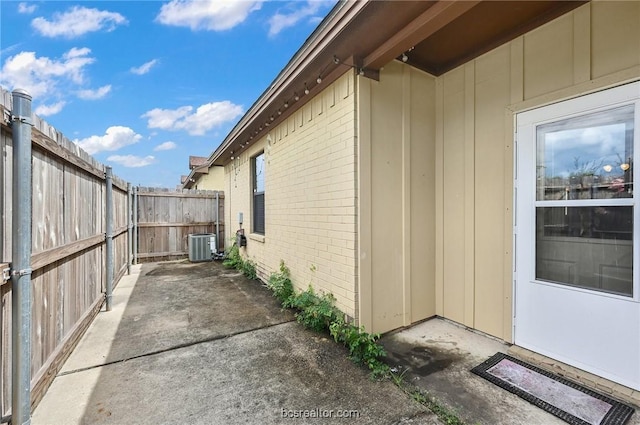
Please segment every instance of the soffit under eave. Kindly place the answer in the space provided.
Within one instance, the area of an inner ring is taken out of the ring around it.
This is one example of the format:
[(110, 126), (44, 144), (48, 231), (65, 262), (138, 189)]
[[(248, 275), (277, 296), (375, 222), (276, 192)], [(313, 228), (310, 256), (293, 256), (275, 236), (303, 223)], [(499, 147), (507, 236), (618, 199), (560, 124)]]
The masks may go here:
[[(337, 78), (333, 63), (333, 54), (337, 54), (335, 50), (330, 48), (328, 44), (335, 43), (343, 29), (364, 9), (369, 5), (370, 1), (344, 1), (335, 6), (340, 13), (333, 13), (331, 24), (318, 27), (319, 34), (317, 40), (305, 43), (274, 81), (256, 101), (245, 115), (217, 149), (210, 155), (208, 164), (213, 165), (224, 165), (230, 161), (230, 152), (235, 144), (237, 149), (237, 143), (252, 144), (251, 140), (257, 140), (264, 136), (268, 130), (264, 123), (275, 126), (298, 109), (317, 93)], [(337, 76), (344, 74), (350, 69), (346, 66)], [(318, 84), (315, 79), (322, 74), (322, 82)], [(309, 95), (304, 95), (305, 87), (309, 90)], [(329, 50), (335, 53), (322, 55)], [(289, 108), (284, 107), (285, 102), (289, 102)], [(293, 100), (297, 93), (299, 101)], [(347, 5), (343, 8), (338, 8), (339, 5)]]
[[(272, 91), (272, 96), (266, 98), (246, 121), (241, 129), (231, 136), (228, 143), (212, 153), (210, 164), (225, 165), (238, 150), (243, 151), (303, 105), (322, 89), (349, 70), (349, 66), (363, 66), (376, 70), (408, 51), (408, 64), (431, 74), (437, 76), (569, 11), (581, 5), (586, 1), (461, 1), (455, 2), (444, 0), (427, 2), (379, 1), (368, 2), (351, 21), (342, 24), (332, 35), (332, 39), (325, 39), (309, 57), (299, 58), (296, 69), (283, 71), (289, 78), (271, 86), (265, 93)], [(302, 95), (305, 82), (311, 93), (307, 96)], [(300, 97), (300, 102), (291, 102), (295, 91)], [(315, 79), (322, 75), (322, 83), (316, 86)], [(291, 106), (285, 110), (282, 106), (287, 99)], [(334, 55), (340, 59), (340, 64), (333, 64)]]

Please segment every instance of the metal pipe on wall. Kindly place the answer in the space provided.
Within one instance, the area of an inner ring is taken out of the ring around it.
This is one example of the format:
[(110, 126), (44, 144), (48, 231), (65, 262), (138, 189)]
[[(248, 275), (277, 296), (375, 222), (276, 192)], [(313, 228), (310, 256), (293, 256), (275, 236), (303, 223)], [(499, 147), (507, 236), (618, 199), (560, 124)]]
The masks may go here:
[(138, 215), (137, 211), (138, 197), (138, 188), (133, 186), (133, 264), (138, 264)]
[(215, 213), (216, 219), (215, 224), (216, 238), (216, 242), (215, 251), (217, 256), (219, 253), (220, 240), (219, 225), (219, 191), (216, 191), (215, 194), (216, 204), (215, 202), (216, 215)]
[(131, 183), (127, 183), (127, 245), (127, 274), (129, 275), (131, 274), (132, 252), (132, 188)]
[(25, 90), (17, 89), (12, 92), (13, 98), (12, 113), (13, 155), (13, 178), (12, 217), (13, 222), (11, 278), (12, 286), (12, 424), (17, 425), (30, 424), (31, 406), (31, 283), (32, 225), (32, 165), (31, 132), (32, 122), (31, 97)]
[(113, 270), (114, 266), (113, 237), (113, 192), (112, 171), (112, 167), (108, 166), (107, 165), (105, 174), (106, 180), (106, 198), (105, 202), (106, 214), (105, 212), (106, 222), (106, 242), (105, 246), (106, 252), (106, 311), (111, 311), (112, 307)]

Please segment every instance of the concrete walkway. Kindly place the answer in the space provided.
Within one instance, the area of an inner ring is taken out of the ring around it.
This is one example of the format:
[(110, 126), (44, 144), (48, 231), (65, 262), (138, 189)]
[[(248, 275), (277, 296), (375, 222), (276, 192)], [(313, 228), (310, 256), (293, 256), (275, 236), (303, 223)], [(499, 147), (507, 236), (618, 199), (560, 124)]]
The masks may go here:
[(136, 266), (131, 276), (125, 276), (114, 291), (113, 311), (100, 313), (68, 360), (33, 414), (32, 425), (95, 424), (275, 424), (283, 423), (442, 424), (438, 420), (389, 381), (375, 382), (369, 379), (368, 372), (348, 360), (346, 350), (327, 336), (307, 331), (295, 322), (291, 312), (282, 311), (270, 292), (256, 281), (249, 281), (236, 272), (225, 269), (218, 263), (173, 262)]
[[(131, 276), (124, 276), (114, 292), (113, 311), (100, 313), (66, 363), (32, 416), (32, 425), (95, 424), (290, 424), (326, 423), (443, 425), (441, 421), (389, 381), (375, 382), (369, 379), (368, 371), (348, 361), (346, 350), (327, 336), (305, 330), (288, 311), (283, 311), (267, 289), (218, 263), (191, 264), (184, 261), (135, 266)], [(386, 362), (403, 374), (405, 381), (424, 390), (471, 425), (558, 425), (564, 422), (468, 371), (498, 351), (507, 352), (507, 345), (444, 320), (434, 319), (403, 330), (387, 334), (381, 340), (389, 354)], [(636, 412), (626, 425), (640, 425), (640, 412)]]
[[(387, 362), (401, 373), (405, 371), (405, 380), (427, 392), (468, 424), (497, 425), (561, 425), (565, 422), (509, 392), (470, 372), (471, 369), (498, 352), (507, 353), (509, 346), (502, 342), (442, 319), (432, 319), (406, 329), (385, 335), (381, 341), (388, 353)], [(637, 409), (626, 425), (640, 425), (640, 411)]]

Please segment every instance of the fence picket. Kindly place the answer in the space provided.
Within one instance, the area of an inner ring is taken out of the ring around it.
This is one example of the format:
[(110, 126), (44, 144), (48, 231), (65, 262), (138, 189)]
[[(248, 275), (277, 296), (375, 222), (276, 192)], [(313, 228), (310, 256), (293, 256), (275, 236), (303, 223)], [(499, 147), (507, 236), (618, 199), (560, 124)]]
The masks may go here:
[[(32, 347), (31, 354), (32, 404), (37, 405), (64, 361), (98, 312), (104, 300), (105, 282), (105, 167), (40, 118), (33, 116), (34, 126), (32, 133), (33, 192), (32, 243)], [(215, 191), (176, 191), (154, 188), (137, 188), (137, 234), (138, 258), (152, 261), (187, 257), (187, 238), (190, 233), (215, 233)], [(10, 113), (12, 101), (10, 93), (0, 87), (0, 147), (5, 154), (0, 159), (0, 182), (4, 188), (0, 199), (0, 210), (4, 218), (0, 231), (0, 262), (11, 263), (12, 213), (12, 130), (5, 118)], [(11, 284), (3, 282), (0, 286), (0, 416), (6, 416), (11, 406)], [(114, 287), (127, 269), (128, 255), (128, 221), (127, 182), (114, 175), (113, 182), (113, 212)], [(223, 216), (224, 192), (218, 192), (220, 203), (220, 249), (224, 243), (224, 227)]]

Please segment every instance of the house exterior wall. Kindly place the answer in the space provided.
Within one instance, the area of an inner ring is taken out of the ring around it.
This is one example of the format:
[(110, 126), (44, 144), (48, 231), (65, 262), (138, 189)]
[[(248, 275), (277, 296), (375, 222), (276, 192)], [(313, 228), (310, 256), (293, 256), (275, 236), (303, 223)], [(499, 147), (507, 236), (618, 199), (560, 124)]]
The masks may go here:
[[(272, 272), (277, 271), (281, 259), (290, 269), (293, 283), (298, 290), (305, 290), (310, 283), (318, 291), (331, 292), (336, 298), (336, 305), (345, 313), (352, 317), (356, 314), (356, 161), (354, 72), (347, 72), (272, 130), (265, 136), (225, 166), (225, 222), (229, 224), (229, 235), (234, 235), (238, 227), (238, 213), (243, 212), (247, 247), (241, 249), (241, 254), (256, 263), (259, 276), (265, 281)], [(251, 233), (251, 158), (265, 151), (265, 236)]]
[(640, 79), (640, 2), (591, 2), (476, 59), (438, 78), (436, 84), (436, 211), (435, 305), (437, 314), (508, 341), (512, 340), (513, 230), (513, 163), (514, 117), (516, 113), (634, 80)]
[(202, 174), (197, 180), (194, 185), (194, 188), (201, 190), (224, 190), (225, 184), (225, 176), (224, 167), (220, 166), (211, 166), (208, 171), (208, 174)]
[(435, 195), (435, 78), (400, 62), (391, 62), (380, 73), (380, 82), (358, 77), (359, 158), (360, 264), (360, 320), (367, 330), (381, 332), (407, 325), (435, 315), (435, 206), (433, 202)]

